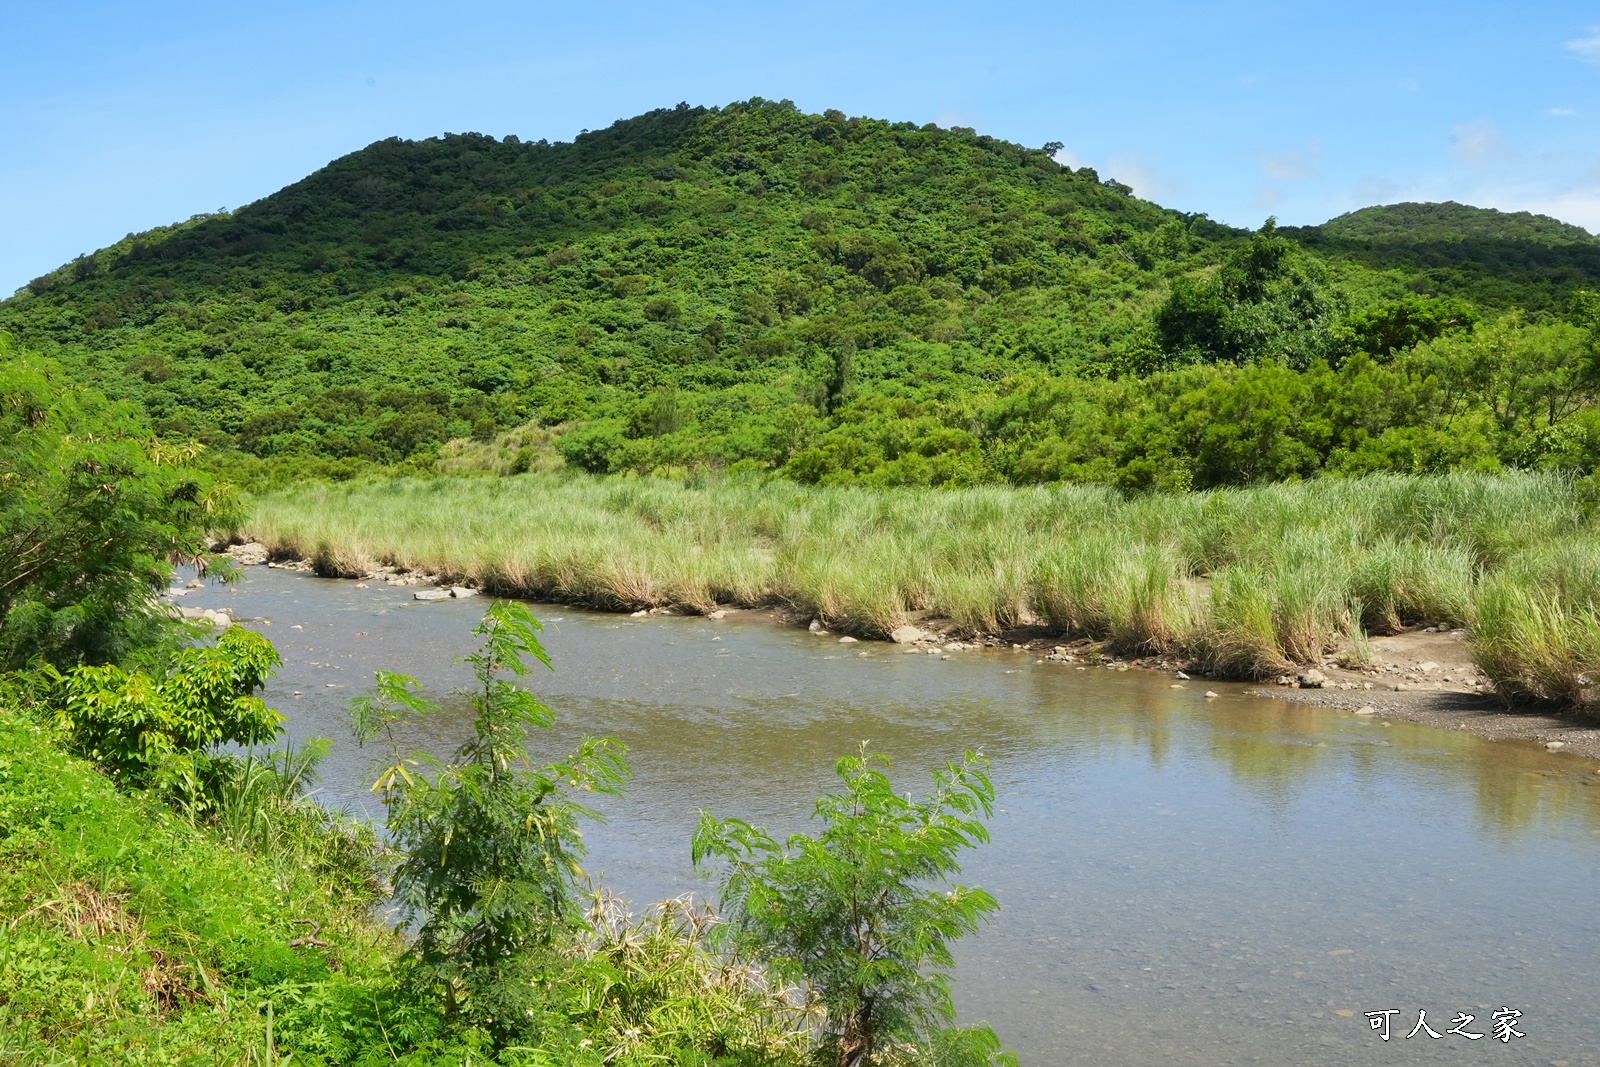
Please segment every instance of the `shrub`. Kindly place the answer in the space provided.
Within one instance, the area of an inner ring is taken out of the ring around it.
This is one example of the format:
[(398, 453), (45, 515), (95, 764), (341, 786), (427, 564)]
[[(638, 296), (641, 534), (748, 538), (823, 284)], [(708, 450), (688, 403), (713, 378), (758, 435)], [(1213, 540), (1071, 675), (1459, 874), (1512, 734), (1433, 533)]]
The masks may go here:
[[(352, 701), (352, 723), (362, 742), (388, 733), (392, 760), (375, 785), (387, 807), (389, 836), (404, 856), (395, 875), (396, 894), (410, 920), (423, 919), (409, 954), (420, 984), (441, 994), (448, 1019), (482, 1027), (502, 1043), (518, 1036), (546, 1013), (537, 978), (543, 962), (553, 965), (559, 936), (579, 920), (573, 883), (582, 849), (577, 820), (598, 815), (571, 799), (570, 791), (618, 793), (629, 772), (620, 743), (610, 739), (586, 739), (570, 757), (536, 767), (525, 745), (528, 731), (552, 726), (553, 712), (504, 674), (526, 676), (529, 659), (552, 666), (536, 635), (540, 625), (524, 605), (497, 600), (474, 631), (484, 643), (468, 658), (476, 683), (465, 694), (475, 711), (474, 730), (447, 765), (426, 754), (400, 755), (391, 728), (404, 714), (425, 714), (435, 709), (415, 693), (418, 684), (406, 676), (380, 671), (375, 691)], [(432, 778), (411, 768), (433, 768)]]
[(143, 781), (153, 775), (182, 773), (183, 757), (226, 744), (257, 745), (276, 738), (282, 718), (255, 695), (281, 659), (268, 640), (252, 632), (235, 626), (224, 633), (215, 648), (189, 648), (176, 652), (167, 671), (158, 675), (126, 671), (114, 665), (79, 667), (60, 678), (61, 698), (56, 720), (78, 751), (115, 774)]
[(992, 811), (994, 792), (981, 757), (974, 754), (934, 772), (935, 790), (921, 801), (896, 794), (886, 773), (890, 761), (863, 748), (858, 755), (842, 758), (835, 767), (844, 791), (819, 798), (814, 816), (827, 824), (817, 836), (795, 833), (783, 844), (742, 820), (703, 814), (691, 850), (697, 867), (714, 858), (722, 861), (721, 896), (735, 950), (756, 958), (785, 980), (802, 982), (821, 1005), (823, 1052), (834, 1067), (861, 1067), (898, 1046), (974, 1053), (969, 1062), (1011, 1061), (986, 1026), (973, 1029), (963, 1041), (948, 1036), (955, 1013), (949, 990), (950, 941), (973, 931), (999, 904), (982, 889), (935, 884), (959, 873), (958, 853), (989, 838), (983, 821)]

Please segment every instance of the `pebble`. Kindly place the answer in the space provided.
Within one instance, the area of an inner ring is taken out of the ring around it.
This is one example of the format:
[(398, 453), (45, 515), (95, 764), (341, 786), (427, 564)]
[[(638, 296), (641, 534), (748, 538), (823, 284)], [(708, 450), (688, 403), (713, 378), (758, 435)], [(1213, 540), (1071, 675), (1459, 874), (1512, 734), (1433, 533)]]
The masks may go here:
[(1562, 741), (1550, 741), (1545, 743), (1545, 748), (1549, 751), (1556, 751), (1566, 747), (1566, 743)]
[(1377, 715), (1377, 711), (1374, 707), (1370, 706), (1363, 706), (1355, 710), (1354, 714), (1362, 716)]

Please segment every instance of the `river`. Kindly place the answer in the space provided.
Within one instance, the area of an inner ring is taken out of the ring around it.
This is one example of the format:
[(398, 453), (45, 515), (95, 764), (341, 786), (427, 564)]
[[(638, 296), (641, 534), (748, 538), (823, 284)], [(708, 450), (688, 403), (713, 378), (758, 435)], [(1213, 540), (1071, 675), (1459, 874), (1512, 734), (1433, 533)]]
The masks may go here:
[[(1241, 687), (1146, 672), (1083, 669), (1006, 650), (909, 656), (894, 646), (812, 635), (747, 611), (721, 620), (657, 615), (635, 618), (536, 604), (556, 670), (528, 678), (560, 723), (536, 748), (555, 756), (582, 734), (616, 736), (628, 745), (636, 777), (626, 795), (599, 804), (612, 821), (586, 829), (589, 871), (638, 903), (708, 887), (690, 868), (688, 838), (702, 808), (787, 831), (802, 828), (837, 759), (863, 740), (894, 758), (897, 787), (922, 792), (930, 766), (978, 748), (990, 759), (997, 796), (992, 843), (970, 854), (961, 879), (992, 891), (1002, 910), (980, 933), (959, 943), (956, 996), (964, 1021), (987, 1020), (1027, 1065), (1501, 1063), (1600, 1065), (1600, 779), (1591, 763), (1536, 747), (1242, 695)], [(381, 667), (415, 674), (435, 696), (461, 684), (483, 598), (417, 603), (409, 590), (252, 567), (236, 586), (190, 590), (185, 606), (222, 608), (272, 638), (286, 661), (266, 694), (295, 737), (332, 736), (321, 799), (370, 814), (370, 750), (351, 741), (344, 708)], [(411, 738), (442, 756), (468, 733), (469, 712), (455, 699)], [(1500, 1007), (1521, 1011), (1509, 1043), (1490, 1033)], [(1479, 1041), (1448, 1033), (1459, 1012), (1471, 1014)], [(1390, 1041), (1384, 1043), (1365, 1013), (1390, 1009)], [(1412, 1031), (1423, 1008), (1438, 1040)]]

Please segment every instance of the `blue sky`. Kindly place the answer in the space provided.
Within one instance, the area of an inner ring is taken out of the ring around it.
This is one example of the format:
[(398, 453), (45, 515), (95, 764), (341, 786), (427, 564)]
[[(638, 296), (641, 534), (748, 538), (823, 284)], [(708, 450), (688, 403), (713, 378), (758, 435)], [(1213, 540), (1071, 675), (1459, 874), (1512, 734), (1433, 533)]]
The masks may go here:
[(1316, 222), (1370, 203), (1445, 199), (1549, 214), (1600, 232), (1600, 3), (1168, 3), (864, 3), (516, 4), (463, 0), (453, 3), (33, 3), (9, 0), (0, 10), (7, 45), (0, 80), (0, 292), (130, 232), (258, 199), (341, 155), (384, 137), (470, 131), (556, 140), (679, 100), (713, 105), (758, 96), (889, 119), (964, 125), (1030, 145), (1064, 141), (1065, 158), (1121, 179), (1154, 201), (1240, 225)]

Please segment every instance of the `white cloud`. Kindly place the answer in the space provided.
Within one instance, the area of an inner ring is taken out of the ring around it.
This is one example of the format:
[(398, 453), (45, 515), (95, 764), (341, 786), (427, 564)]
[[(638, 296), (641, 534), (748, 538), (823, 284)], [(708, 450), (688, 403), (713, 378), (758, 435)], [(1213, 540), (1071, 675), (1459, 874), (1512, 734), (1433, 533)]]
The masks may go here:
[(1112, 157), (1107, 164), (1107, 170), (1111, 176), (1131, 187), (1139, 197), (1149, 200), (1157, 200), (1177, 192), (1181, 188), (1180, 184), (1158, 175), (1152, 167), (1136, 153), (1124, 153)]
[(1060, 165), (1074, 169), (1079, 169), (1086, 165), (1084, 160), (1069, 149), (1063, 148), (1054, 153), (1053, 158)]
[(1483, 167), (1508, 161), (1513, 155), (1499, 127), (1491, 121), (1481, 120), (1475, 122), (1455, 124), (1451, 129), (1452, 147), (1457, 157), (1469, 166)]
[(1261, 162), (1262, 171), (1269, 179), (1280, 182), (1305, 180), (1314, 176), (1319, 168), (1321, 147), (1320, 142), (1314, 141), (1304, 148), (1299, 148), (1280, 153), (1262, 153)]
[(1352, 190), (1352, 195), (1364, 206), (1393, 202), (1401, 196), (1404, 188), (1398, 183), (1380, 175), (1368, 173), (1362, 176)]
[(936, 114), (934, 121), (936, 125), (948, 129), (956, 127), (979, 128), (983, 126), (981, 118), (978, 114), (963, 110), (947, 109)]
[(1559, 106), (1549, 108), (1547, 112), (1549, 115), (1557, 117), (1576, 117), (1578, 114), (1577, 110), (1570, 107)]
[(1590, 26), (1589, 31), (1589, 36), (1569, 40), (1564, 43), (1565, 50), (1575, 55), (1584, 61), (1590, 63), (1600, 64), (1600, 27)]
[(1253, 204), (1255, 208), (1270, 210), (1281, 202), (1283, 194), (1279, 189), (1271, 186), (1262, 186), (1258, 191)]

